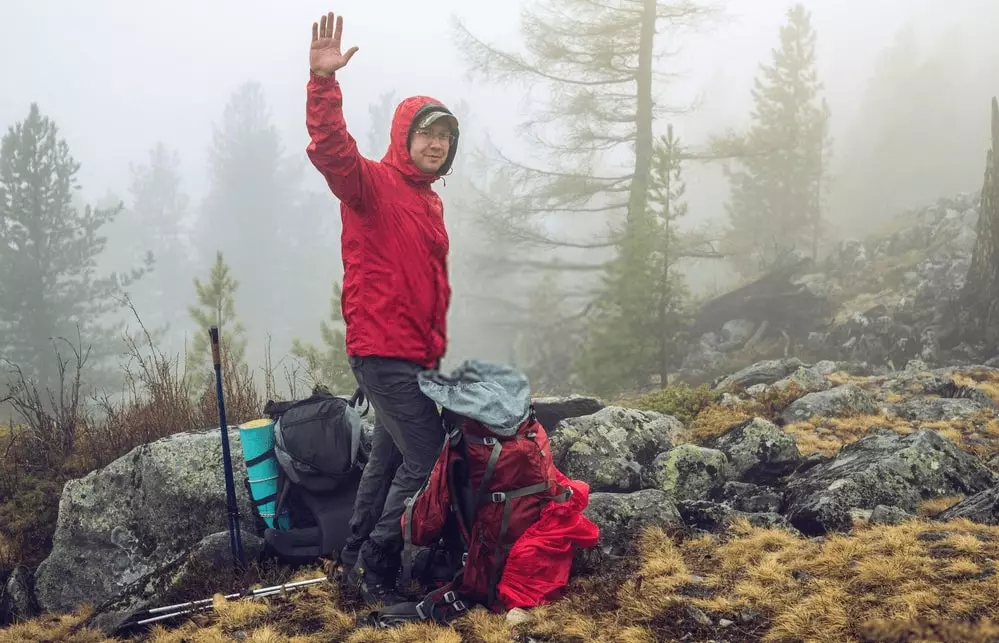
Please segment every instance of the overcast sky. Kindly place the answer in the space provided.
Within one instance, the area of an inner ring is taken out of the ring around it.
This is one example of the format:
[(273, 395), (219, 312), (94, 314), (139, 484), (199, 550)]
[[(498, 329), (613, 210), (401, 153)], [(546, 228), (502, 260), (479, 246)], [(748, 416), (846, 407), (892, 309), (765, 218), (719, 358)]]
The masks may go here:
[[(471, 85), (449, 33), (451, 14), (462, 16), (480, 38), (517, 47), (517, 16), (521, 2), (475, 2), (452, 0), (422, 3), (399, 0), (346, 0), (336, 3), (301, 0), (285, 3), (257, 0), (175, 0), (166, 4), (115, 0), (3, 0), (0, 4), (0, 23), (5, 29), (0, 44), (0, 125), (4, 129), (25, 116), (32, 100), (56, 120), (82, 166), (80, 177), (86, 197), (97, 198), (110, 188), (124, 197), (128, 183), (128, 162), (145, 159), (146, 150), (159, 138), (182, 152), (187, 190), (197, 196), (204, 188), (205, 151), (229, 93), (243, 80), (261, 81), (291, 153), (304, 154), (303, 104), (311, 23), (328, 9), (345, 15), (345, 42), (362, 48), (343, 77), (350, 127), (362, 133), (367, 124), (367, 105), (391, 88), (401, 94), (430, 93), (450, 102), (465, 96), (476, 113), (476, 124), (497, 140), (510, 139), (521, 108), (515, 92)], [(907, 19), (931, 31), (980, 9), (985, 0), (807, 0), (819, 35), (819, 55), (837, 126), (844, 127), (863, 89), (873, 56)], [(687, 86), (703, 92), (707, 103), (686, 132), (712, 131), (745, 113), (754, 71), (775, 44), (788, 2), (782, 0), (737, 0), (728, 3), (729, 22), (687, 49)]]

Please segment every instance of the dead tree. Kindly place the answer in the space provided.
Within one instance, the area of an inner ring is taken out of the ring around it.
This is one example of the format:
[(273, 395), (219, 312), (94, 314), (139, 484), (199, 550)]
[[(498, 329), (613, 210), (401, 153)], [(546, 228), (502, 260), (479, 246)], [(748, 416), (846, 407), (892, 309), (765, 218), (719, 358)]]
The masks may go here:
[(999, 102), (993, 96), (991, 108), (991, 129), (992, 143), (987, 155), (977, 229), (977, 238), (965, 284), (959, 295), (959, 305), (955, 310), (957, 314), (947, 344), (955, 345), (963, 341), (994, 354), (999, 348), (999, 161), (996, 157), (999, 152)]

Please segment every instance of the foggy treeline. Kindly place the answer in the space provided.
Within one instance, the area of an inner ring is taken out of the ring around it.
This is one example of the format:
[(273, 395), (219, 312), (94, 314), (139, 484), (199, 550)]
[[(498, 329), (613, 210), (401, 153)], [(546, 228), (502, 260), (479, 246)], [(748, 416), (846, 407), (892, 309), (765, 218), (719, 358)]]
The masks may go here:
[[(310, 23), (328, 9), (345, 15), (344, 44), (361, 50), (340, 76), (349, 128), (366, 156), (382, 158), (394, 105), (408, 94), (425, 93), (442, 98), (461, 119), (461, 142), (453, 174), (438, 184), (451, 237), (453, 294), (446, 368), (467, 357), (511, 361), (528, 370), (537, 393), (589, 392), (611, 396), (660, 383), (678, 367), (689, 339), (683, 330), (701, 300), (799, 257), (821, 257), (839, 238), (865, 236), (900, 212), (954, 193), (979, 189), (988, 128), (986, 106), (999, 85), (999, 46), (982, 25), (999, 24), (999, 5), (972, 0), (950, 3), (885, 3), (875, 36), (864, 30), (874, 19), (859, 1), (760, 2), (757, 9), (691, 0), (536, 0), (487, 10), (445, 1), (428, 13), (399, 3), (297, 3), (293, 10), (259, 2), (168, 16), (110, 1), (74, 8), (45, 3), (4, 3), (0, 117), (0, 352), (5, 370), (52, 388), (60, 376), (56, 354), (89, 349), (85, 379), (91, 389), (121, 390), (127, 338), (152, 337), (151, 344), (199, 377), (212, 376), (206, 327), (219, 322), (228, 352), (273, 396), (301, 394), (320, 380), (345, 394), (354, 388), (344, 358), (339, 313), (339, 207), (305, 155), (304, 108)], [(48, 20), (66, 21), (82, 36), (69, 42), (47, 29)], [(105, 101), (119, 105), (112, 118), (95, 107)]]

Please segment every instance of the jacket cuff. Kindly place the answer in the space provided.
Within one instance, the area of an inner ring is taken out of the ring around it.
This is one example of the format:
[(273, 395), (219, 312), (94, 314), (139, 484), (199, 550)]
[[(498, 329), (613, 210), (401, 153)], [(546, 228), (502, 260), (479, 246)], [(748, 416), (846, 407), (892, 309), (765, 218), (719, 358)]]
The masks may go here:
[(332, 87), (336, 82), (336, 74), (335, 72), (329, 76), (323, 76), (316, 74), (310, 69), (310, 75), (309, 82), (319, 87)]

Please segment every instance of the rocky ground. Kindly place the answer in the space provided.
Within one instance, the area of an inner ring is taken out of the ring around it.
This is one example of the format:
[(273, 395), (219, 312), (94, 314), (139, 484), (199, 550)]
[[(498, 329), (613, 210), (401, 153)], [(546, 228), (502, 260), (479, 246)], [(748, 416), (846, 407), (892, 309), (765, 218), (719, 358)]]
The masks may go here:
[(872, 234), (868, 239), (846, 239), (817, 264), (806, 262), (780, 279), (772, 276), (707, 303), (698, 324), (698, 339), (688, 353), (678, 375), (682, 381), (701, 382), (766, 357), (807, 356), (812, 360), (858, 361), (887, 370), (901, 369), (909, 360), (919, 358), (932, 366), (983, 363), (996, 356), (983, 354), (978, 347), (965, 344), (950, 346), (946, 341), (950, 300), (964, 285), (976, 239), (980, 195), (968, 193), (942, 200), (926, 208), (902, 213), (885, 229)]
[[(451, 629), (425, 627), (387, 631), (356, 627), (356, 609), (327, 584), (280, 597), (219, 603), (191, 621), (171, 623), (146, 634), (150, 640), (647, 641), (686, 640), (744, 641), (999, 640), (999, 510), (999, 370), (982, 365), (931, 369), (918, 359), (889, 374), (859, 362), (804, 362), (794, 358), (759, 362), (700, 390), (674, 388), (613, 405), (586, 398), (538, 400), (539, 414), (550, 431), (553, 455), (562, 472), (591, 483), (588, 515), (602, 528), (599, 547), (578, 553), (572, 585), (564, 599), (526, 614), (498, 615), (474, 613)], [(36, 571), (20, 570), (8, 581), (0, 609), (30, 618), (39, 608), (66, 615), (45, 617), (0, 630), (0, 640), (112, 640), (100, 630), (129, 610), (167, 599), (163, 588), (206, 572), (220, 525), (189, 522), (172, 531), (138, 530), (140, 500), (172, 508), (179, 497), (200, 502), (198, 513), (224, 518), (222, 486), (198, 473), (170, 476), (176, 484), (160, 485), (170, 466), (209, 467), (216, 456), (209, 434), (182, 434), (139, 449), (105, 469), (66, 487), (52, 556)], [(86, 602), (102, 606), (96, 615)]]

